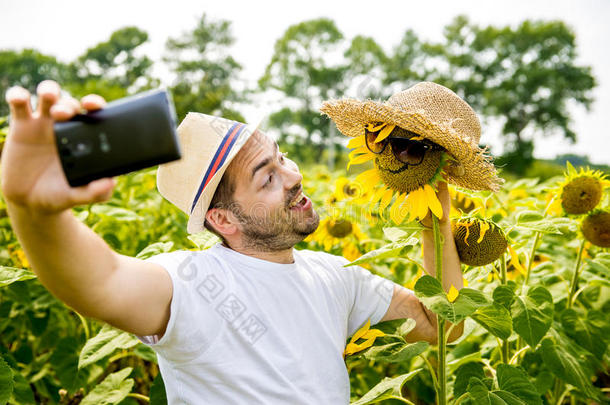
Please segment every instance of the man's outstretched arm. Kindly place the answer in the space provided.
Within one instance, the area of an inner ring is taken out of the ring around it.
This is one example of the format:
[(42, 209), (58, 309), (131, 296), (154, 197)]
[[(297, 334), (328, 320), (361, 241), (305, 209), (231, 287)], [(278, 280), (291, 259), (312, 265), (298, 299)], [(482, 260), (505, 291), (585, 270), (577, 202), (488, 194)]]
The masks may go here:
[[(11, 111), (10, 127), (0, 162), (2, 189), (12, 226), (34, 271), (43, 285), (68, 305), (84, 315), (99, 319), (122, 329), (139, 335), (162, 334), (167, 324), (172, 293), (171, 278), (160, 265), (121, 255), (113, 251), (104, 240), (75, 218), (71, 211), (73, 206), (104, 201), (110, 198), (114, 184), (113, 179), (102, 179), (80, 187), (70, 187), (63, 173), (54, 141), (53, 122), (68, 119), (81, 110), (81, 104), (73, 99), (59, 99), (59, 87), (55, 82), (45, 81), (38, 86), (38, 111), (31, 111), (29, 93), (23, 88), (11, 88), (5, 95)], [(100, 96), (88, 96), (82, 100), (83, 107), (89, 110), (100, 109), (105, 103)]]
[[(416, 326), (406, 337), (407, 341), (415, 341), (424, 340), (433, 344), (437, 344), (437, 319), (435, 314), (427, 309), (412, 292), (400, 286), (395, 285), (392, 300), (388, 309), (381, 321), (405, 318), (410, 318), (416, 320)], [(448, 292), (452, 284), (458, 290), (463, 287), (463, 281), (460, 263), (452, 232), (449, 218), (450, 206), (450, 199), (446, 182), (438, 183), (438, 191), (437, 195), (443, 208), (443, 217), (439, 222), (442, 240), (443, 282), (443, 288)], [(424, 254), (424, 268), (428, 274), (435, 277), (433, 231), (425, 228), (422, 232), (422, 239)], [(447, 340), (451, 342), (463, 334), (463, 321), (454, 327)], [(421, 223), (431, 228), (432, 221), (429, 214)]]

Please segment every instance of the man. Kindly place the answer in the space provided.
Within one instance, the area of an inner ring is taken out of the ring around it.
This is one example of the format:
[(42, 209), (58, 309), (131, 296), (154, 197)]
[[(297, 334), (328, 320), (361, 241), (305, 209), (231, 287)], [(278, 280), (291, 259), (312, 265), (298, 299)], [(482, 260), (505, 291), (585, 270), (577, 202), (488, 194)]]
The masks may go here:
[[(38, 278), (51, 292), (75, 310), (138, 336), (156, 351), (170, 404), (301, 403), (339, 404), (349, 402), (349, 379), (342, 356), (345, 340), (368, 320), (372, 323), (410, 317), (418, 324), (405, 338), (436, 343), (436, 319), (409, 290), (358, 267), (342, 268), (346, 260), (326, 253), (294, 250), (293, 246), (316, 229), (319, 219), (309, 199), (302, 194), (302, 177), (296, 165), (279, 151), (276, 143), (260, 131), (246, 132), (241, 124), (223, 121), (222, 131), (208, 129), (216, 127), (212, 116), (189, 114), (179, 129), (184, 155), (181, 161), (159, 167), (158, 190), (190, 215), (188, 232), (202, 230), (204, 222), (225, 241), (203, 252), (177, 251), (141, 260), (115, 253), (103, 240), (71, 214), (72, 206), (105, 201), (110, 197), (115, 179), (101, 179), (84, 186), (71, 188), (64, 177), (54, 143), (53, 122), (68, 119), (83, 108), (90, 111), (104, 107), (104, 99), (93, 94), (79, 101), (60, 97), (60, 89), (56, 82), (46, 81), (39, 84), (37, 111), (31, 112), (29, 92), (16, 86), (5, 95), (11, 110), (11, 122), (1, 161), (2, 190), (14, 229)], [(444, 236), (443, 256), (445, 289), (462, 287), (462, 276), (448, 218), (450, 204), (446, 184), (441, 182), (438, 193), (444, 212), (441, 228)], [(431, 231), (423, 231), (424, 265), (433, 274), (433, 247)], [(187, 164), (200, 166), (200, 173), (185, 173), (177, 169)], [(463, 332), (460, 324), (449, 339), (456, 339)], [(228, 143), (240, 135), (243, 142)]]

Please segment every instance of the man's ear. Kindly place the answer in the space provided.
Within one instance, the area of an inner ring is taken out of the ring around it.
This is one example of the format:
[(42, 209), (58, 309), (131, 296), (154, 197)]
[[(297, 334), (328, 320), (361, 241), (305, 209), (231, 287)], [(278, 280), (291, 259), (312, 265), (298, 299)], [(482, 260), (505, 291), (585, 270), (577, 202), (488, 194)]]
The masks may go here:
[(234, 234), (237, 230), (237, 224), (235, 220), (234, 215), (231, 215), (230, 211), (220, 208), (214, 208), (206, 211), (206, 219), (213, 227), (217, 232), (224, 236)]

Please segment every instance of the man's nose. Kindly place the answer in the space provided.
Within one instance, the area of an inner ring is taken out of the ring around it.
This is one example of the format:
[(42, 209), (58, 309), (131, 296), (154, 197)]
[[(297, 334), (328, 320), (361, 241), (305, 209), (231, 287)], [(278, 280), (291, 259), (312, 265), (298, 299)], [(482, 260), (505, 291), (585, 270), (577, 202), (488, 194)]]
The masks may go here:
[(291, 189), (302, 182), (303, 177), (299, 170), (297, 165), (294, 162), (290, 161), (285, 167), (284, 173), (285, 179), (285, 186), (287, 189)]

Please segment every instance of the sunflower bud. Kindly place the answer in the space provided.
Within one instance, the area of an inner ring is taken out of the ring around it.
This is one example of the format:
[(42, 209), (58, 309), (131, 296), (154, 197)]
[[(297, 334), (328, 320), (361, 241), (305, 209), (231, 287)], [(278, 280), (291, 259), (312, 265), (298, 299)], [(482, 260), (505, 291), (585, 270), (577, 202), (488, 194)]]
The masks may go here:
[(454, 238), (460, 261), (465, 264), (471, 266), (482, 266), (490, 263), (498, 259), (506, 250), (508, 245), (506, 237), (501, 228), (491, 221), (474, 218), (467, 218), (458, 220), (452, 223)]
[(582, 232), (586, 240), (597, 246), (606, 248), (610, 247), (610, 212), (606, 211), (598, 210), (588, 215), (582, 222), (581, 227)]

